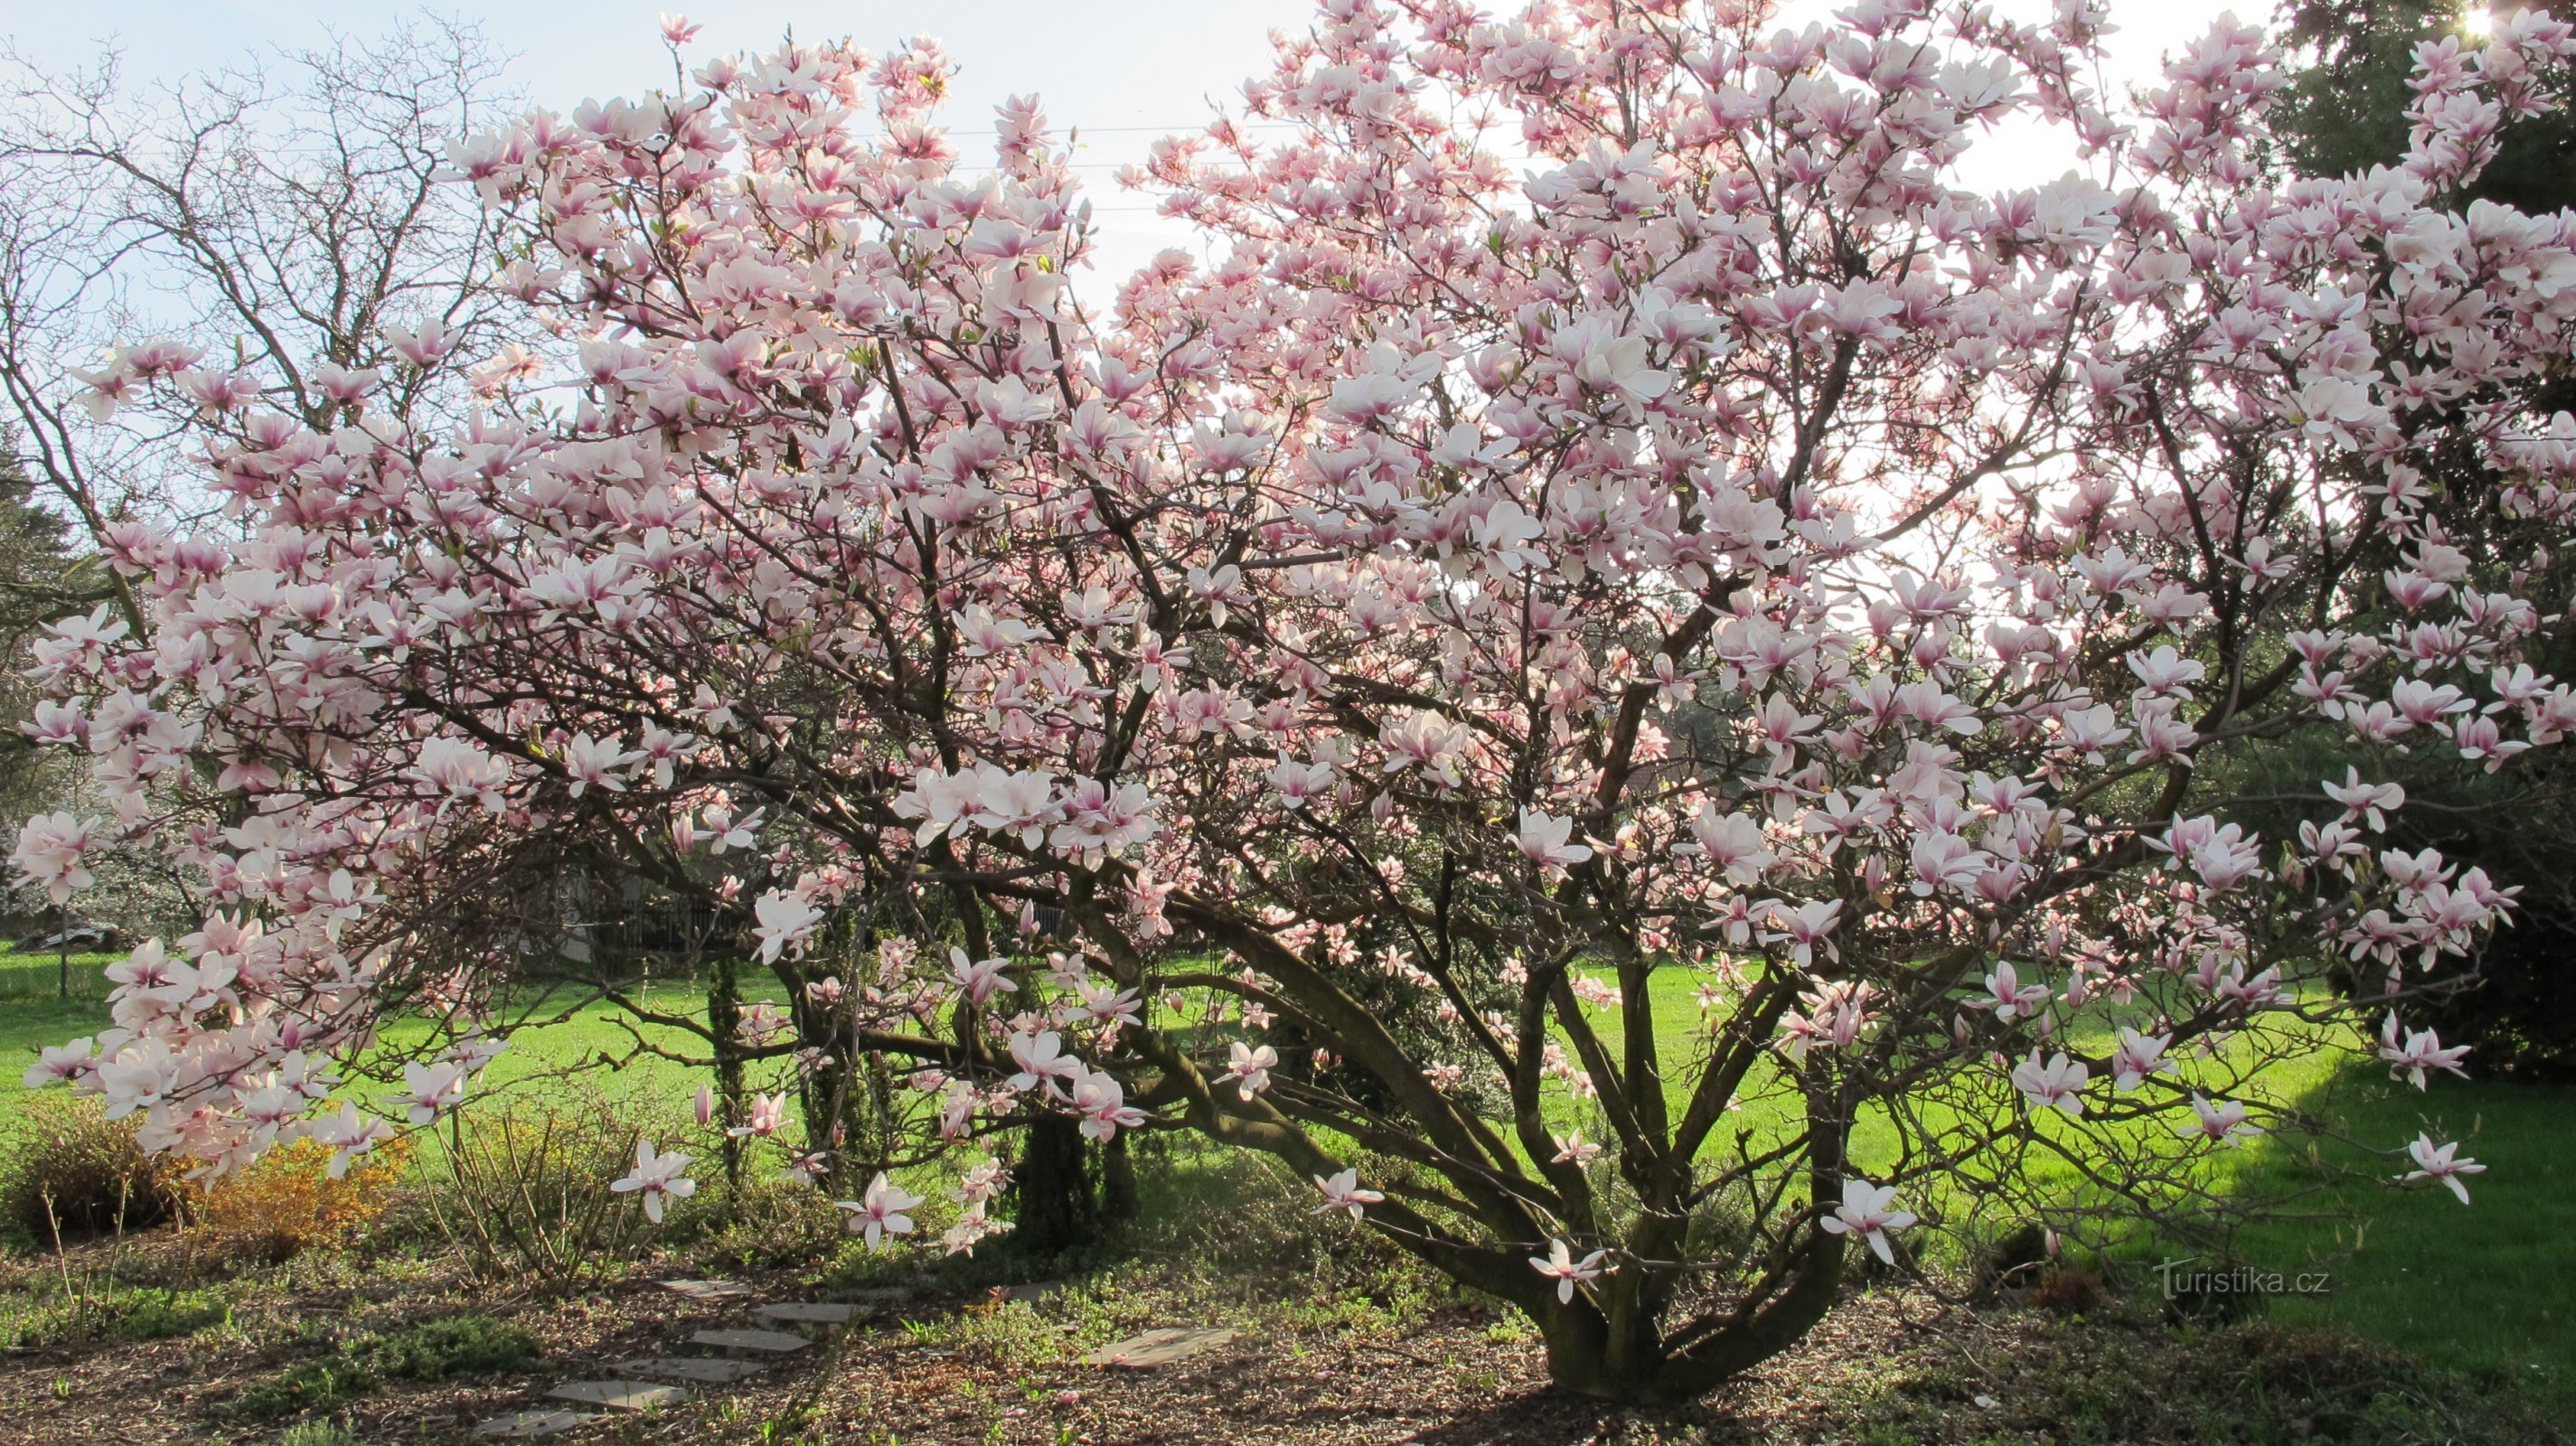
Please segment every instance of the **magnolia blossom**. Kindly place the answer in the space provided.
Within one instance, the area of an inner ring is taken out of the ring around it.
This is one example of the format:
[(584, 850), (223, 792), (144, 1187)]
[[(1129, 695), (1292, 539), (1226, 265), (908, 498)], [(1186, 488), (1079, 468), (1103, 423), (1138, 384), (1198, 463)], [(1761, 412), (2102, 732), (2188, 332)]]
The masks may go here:
[(2043, 1063), (2036, 1048), (2027, 1059), (2012, 1070), (2012, 1082), (2034, 1109), (2058, 1108), (2070, 1116), (2081, 1116), (2085, 1109), (2081, 1094), (2089, 1079), (2089, 1068), (2062, 1051), (2056, 1052)]
[(1353, 1220), (1362, 1220), (1366, 1206), (1383, 1202), (1385, 1196), (1379, 1191), (1358, 1187), (1356, 1169), (1346, 1169), (1329, 1176), (1314, 1176), (1314, 1182), (1324, 1195), (1325, 1203), (1317, 1208), (1318, 1213), (1338, 1208), (1347, 1210)]
[(1117, 1079), (1104, 1072), (1084, 1074), (1074, 1082), (1071, 1093), (1072, 1108), (1081, 1115), (1080, 1134), (1105, 1143), (1114, 1139), (1120, 1128), (1133, 1129), (1143, 1125), (1147, 1118), (1143, 1111), (1125, 1103), (1123, 1087)]
[(434, 1122), (444, 1110), (451, 1108), (462, 1099), (465, 1087), (464, 1070), (454, 1063), (424, 1064), (410, 1063), (404, 1066), (405, 1089), (400, 1101), (407, 1107), (408, 1121), (416, 1127)]
[(1841, 1203), (1818, 1224), (1830, 1234), (1858, 1234), (1883, 1263), (1895, 1263), (1888, 1233), (1916, 1224), (1917, 1217), (1912, 1212), (1889, 1209), (1897, 1189), (1894, 1185), (1879, 1186), (1862, 1178), (1845, 1178)]
[(1581, 1166), (1587, 1165), (1602, 1153), (1602, 1146), (1586, 1140), (1579, 1129), (1570, 1131), (1559, 1144), (1559, 1148), (1553, 1158), (1553, 1163)]
[(907, 1212), (923, 1203), (923, 1197), (911, 1194), (892, 1184), (884, 1172), (879, 1170), (874, 1176), (859, 1201), (836, 1202), (838, 1208), (852, 1213), (851, 1227), (854, 1232), (863, 1234), (871, 1251), (881, 1249), (886, 1238), (911, 1234), (916, 1227)]
[(619, 1193), (640, 1193), (642, 1206), (648, 1219), (657, 1225), (663, 1221), (666, 1199), (685, 1198), (695, 1193), (696, 1182), (682, 1174), (692, 1157), (680, 1152), (658, 1153), (650, 1140), (638, 1141), (635, 1168), (629, 1175), (612, 1182), (610, 1189)]
[(752, 1095), (747, 1119), (740, 1125), (728, 1127), (725, 1133), (732, 1138), (754, 1137), (765, 1138), (773, 1136), (784, 1126), (786, 1093), (782, 1091), (769, 1094)]
[(2173, 1040), (2170, 1034), (2147, 1036), (2125, 1026), (2119, 1032), (2120, 1042), (2111, 1062), (2114, 1089), (2124, 1093), (2135, 1089), (2155, 1074), (2172, 1070), (2173, 1064), (2162, 1056)]
[(2197, 1136), (2208, 1141), (2224, 1144), (2234, 1144), (2243, 1138), (2261, 1134), (2261, 1128), (2251, 1122), (2247, 1108), (2241, 1102), (2230, 1100), (2213, 1103), (2195, 1091), (2190, 1098), (2195, 1118), (2175, 1126), (2176, 1133), (2187, 1138)]
[(1551, 1239), (1548, 1256), (1531, 1257), (1528, 1262), (1540, 1275), (1557, 1280), (1558, 1299), (1564, 1304), (1572, 1303), (1577, 1284), (1598, 1278), (1610, 1268), (1602, 1265), (1611, 1253), (1607, 1250), (1595, 1250), (1578, 1260), (1573, 1257), (1571, 1247), (1563, 1238)]
[(1268, 1045), (1251, 1046), (1242, 1041), (1232, 1041), (1229, 1045), (1231, 1060), (1229, 1067), (1220, 1078), (1236, 1080), (1240, 1099), (1247, 1101), (1270, 1085), (1269, 1071), (1278, 1065), (1278, 1057), (1274, 1048)]
[(1516, 845), (1522, 854), (1543, 868), (1561, 871), (1589, 860), (1594, 854), (1589, 846), (1570, 842), (1574, 822), (1525, 809), (1521, 811)]
[(950, 951), (950, 979), (970, 1004), (981, 1005), (997, 993), (1016, 993), (1019, 987), (1005, 973), (1010, 961), (997, 957), (971, 961), (963, 949), (952, 947)]
[(86, 856), (93, 844), (96, 825), (63, 811), (30, 816), (22, 825), (10, 860), (24, 880), (41, 886), (52, 903), (62, 906), (76, 891), (89, 887), (94, 877), (86, 865)]
[(2408, 1152), (2417, 1167), (2396, 1177), (2403, 1182), (2429, 1179), (2438, 1181), (2449, 1189), (2464, 1205), (2471, 1203), (2469, 1191), (2460, 1177), (2483, 1172), (2487, 1167), (2471, 1158), (2457, 1156), (2458, 1142), (2450, 1142), (2435, 1146), (2428, 1135), (2420, 1133), (2408, 1146)]
[(2391, 1078), (2405, 1078), (2420, 1091), (2426, 1089), (2428, 1071), (2442, 1070), (2465, 1078), (2466, 1072), (2460, 1065), (2472, 1046), (2443, 1046), (2434, 1030), (2404, 1030), (2401, 1043), (2401, 1026), (2396, 1013), (2392, 1011), (2383, 1017), (2378, 1056), (2389, 1064)]
[(1031, 1032), (1025, 1031), (1013, 1034), (1008, 1041), (1008, 1052), (1019, 1069), (1006, 1080), (1012, 1089), (1022, 1091), (1043, 1087), (1052, 1090), (1079, 1079), (1085, 1071), (1080, 1060), (1062, 1052), (1062, 1035), (1053, 1030)]
[[(308, 1137), (334, 1152), (326, 1167), (326, 1174), (333, 1179), (343, 1178), (353, 1163), (394, 1135), (394, 1129), (384, 1121), (362, 1114), (354, 1104), (344, 1103), (339, 1111), (314, 1123)], [(658, 1210), (648, 1200), (648, 1211)]]
[(1992, 1011), (1998, 1021), (2008, 1021), (2019, 1015), (2031, 1015), (2034, 1006), (2049, 1000), (2051, 990), (2044, 984), (2021, 985), (2015, 964), (2007, 960), (1998, 962), (1994, 971), (1984, 977), (1990, 997), (1969, 1001), (1969, 1007)]
[(762, 895), (755, 903), (756, 934), (760, 942), (759, 954), (763, 963), (772, 963), (789, 950), (800, 945), (809, 938), (824, 916), (822, 910), (800, 893), (782, 890), (772, 890)]

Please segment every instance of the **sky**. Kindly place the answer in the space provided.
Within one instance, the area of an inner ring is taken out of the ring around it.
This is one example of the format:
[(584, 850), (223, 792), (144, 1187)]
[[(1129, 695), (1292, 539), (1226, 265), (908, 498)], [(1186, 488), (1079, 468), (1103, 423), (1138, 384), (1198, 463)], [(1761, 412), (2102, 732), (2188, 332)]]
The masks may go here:
[[(919, 32), (937, 35), (960, 64), (955, 102), (942, 114), (961, 133), (1010, 93), (1036, 91), (1057, 127), (1081, 126), (1080, 164), (1103, 230), (1098, 266), (1106, 276), (1124, 275), (1164, 246), (1189, 244), (1186, 227), (1152, 214), (1148, 199), (1115, 187), (1117, 167), (1140, 160), (1155, 135), (1194, 127), (1237, 98), (1240, 80), (1266, 69), (1270, 31), (1306, 25), (1313, 0), (955, 0), (943, 7), (872, 0), (443, 0), (438, 12), (477, 21), (496, 42), (517, 55), (512, 78), (535, 101), (562, 110), (586, 98), (635, 93), (669, 81), (656, 13), (678, 7), (705, 28), (688, 52), (695, 57), (772, 46), (791, 29), (802, 39), (852, 37), (874, 49)], [(110, 42), (122, 49), (127, 75), (138, 81), (174, 79), (210, 65), (320, 43), (331, 31), (363, 36), (417, 9), (359, 0), (4, 0), (0, 28), (25, 58), (49, 67), (85, 62)], [(2113, 83), (2151, 76), (2161, 55), (2178, 50), (2227, 10), (2267, 19), (2271, 0), (2111, 0)], [(2064, 172), (2071, 158), (2006, 137), (1986, 153), (1977, 182), (2026, 185)], [(1833, 0), (1796, 0), (1792, 18), (1827, 17)], [(2000, 0), (1999, 11), (2037, 18), (2046, 0)]]

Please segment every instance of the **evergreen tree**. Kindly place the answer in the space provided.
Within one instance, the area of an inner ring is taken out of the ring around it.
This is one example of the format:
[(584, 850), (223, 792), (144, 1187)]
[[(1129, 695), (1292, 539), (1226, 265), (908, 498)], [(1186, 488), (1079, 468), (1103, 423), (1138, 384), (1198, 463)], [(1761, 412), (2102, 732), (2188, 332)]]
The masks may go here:
[[(2458, 0), (2287, 0), (2278, 17), (2283, 37), (2307, 57), (2272, 114), (2288, 166), (2301, 176), (2339, 176), (2398, 161), (2407, 150), (2415, 48), (2453, 38), (2468, 46), (2477, 42), (2472, 16), (2488, 9)], [(2564, 108), (2571, 98), (2567, 76), (2557, 86), (2562, 110), (2514, 121), (2505, 131), (2499, 153), (2459, 202), (2487, 199), (2537, 215), (2576, 204), (2576, 110)]]
[(40, 695), (23, 674), (29, 650), (47, 623), (91, 608), (103, 597), (103, 573), (92, 555), (73, 546), (71, 529), (65, 520), (34, 500), (35, 484), (18, 449), (16, 434), (0, 427), (0, 658), (6, 661), (0, 668), (0, 814), (12, 820), (59, 804), (52, 801), (62, 785), (47, 780), (47, 759), (16, 725), (30, 715)]

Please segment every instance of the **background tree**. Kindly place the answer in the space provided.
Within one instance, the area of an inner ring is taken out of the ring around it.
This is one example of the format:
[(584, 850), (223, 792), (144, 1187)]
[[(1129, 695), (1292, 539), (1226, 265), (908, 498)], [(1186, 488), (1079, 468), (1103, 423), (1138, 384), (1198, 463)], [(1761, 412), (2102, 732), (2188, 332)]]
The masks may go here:
[[(72, 531), (60, 514), (44, 506), (19, 456), (12, 430), (0, 425), (0, 654), (13, 662), (0, 679), (0, 719), (13, 724), (29, 717), (41, 693), (22, 673), (46, 625), (93, 608), (108, 595), (93, 553), (72, 546)], [(16, 818), (48, 808), (67, 794), (63, 757), (41, 749), (13, 725), (0, 739), (0, 814)]]
[[(2289, 0), (2280, 9), (2281, 37), (2300, 60), (2270, 121), (2290, 167), (2302, 176), (2340, 176), (2402, 162), (2409, 148), (2418, 46), (2478, 46), (2491, 19), (2527, 8), (2509, 1), (2491, 6), (2454, 0)], [(2553, 108), (2523, 116), (2500, 138), (2496, 155), (2461, 188), (2460, 203), (2485, 198), (2534, 215), (2559, 211), (2576, 198), (2576, 121), (2565, 108), (2571, 76), (2555, 66), (2533, 87)]]
[[(2421, 1017), (2454, 1042), (2475, 1044), (2488, 1068), (2523, 1077), (2562, 1077), (2576, 1069), (2576, 999), (2562, 986), (2563, 961), (2576, 954), (2576, 775), (2555, 752), (2504, 774), (2438, 750), (2393, 759), (2392, 776), (2418, 805), (2394, 825), (2392, 838), (2410, 849), (2434, 848), (2518, 881), (2524, 890), (2513, 928), (2496, 934), (2450, 986), (2419, 1006)], [(2290, 3), (2281, 8), (2284, 36), (2299, 63), (2270, 122), (2289, 168), (2301, 175), (2333, 178), (2403, 161), (2409, 145), (2418, 47), (2479, 47), (2485, 23), (2524, 8), (2424, 0), (2353, 0), (2349, 3)], [(2565, 108), (2576, 74), (2564, 64), (2544, 66), (2531, 85), (2552, 107), (2522, 116), (2495, 138), (2493, 158), (2452, 190), (2443, 203), (2463, 209), (2484, 200), (2538, 216), (2576, 205), (2576, 115)], [(2496, 514), (2506, 485), (2474, 449), (2454, 446), (2433, 456), (2431, 510), (2464, 536), (2522, 529), (2544, 559), (2555, 542), (2546, 525)], [(2320, 734), (2243, 757), (2249, 793), (2291, 796), (2342, 769), (2337, 739)], [(2576, 374), (2560, 368), (2538, 385), (2531, 406), (2545, 414), (2576, 408)], [(2576, 652), (2562, 639), (2537, 664), (2560, 677), (2576, 668)]]

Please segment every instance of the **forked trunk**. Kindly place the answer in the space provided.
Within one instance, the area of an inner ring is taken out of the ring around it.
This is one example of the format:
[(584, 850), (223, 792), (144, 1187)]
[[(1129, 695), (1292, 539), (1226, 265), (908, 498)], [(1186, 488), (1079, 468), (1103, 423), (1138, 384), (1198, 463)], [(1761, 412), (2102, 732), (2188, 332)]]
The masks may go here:
[(1677, 1406), (1696, 1400), (1718, 1385), (1793, 1346), (1832, 1308), (1841, 1280), (1846, 1243), (1819, 1231), (1804, 1251), (1786, 1286), (1741, 1319), (1722, 1315), (1686, 1325), (1668, 1337), (1661, 1332), (1643, 1292), (1613, 1289), (1551, 1311), (1541, 1322), (1551, 1380), (1562, 1389), (1627, 1406)]

